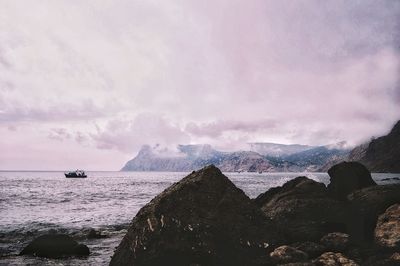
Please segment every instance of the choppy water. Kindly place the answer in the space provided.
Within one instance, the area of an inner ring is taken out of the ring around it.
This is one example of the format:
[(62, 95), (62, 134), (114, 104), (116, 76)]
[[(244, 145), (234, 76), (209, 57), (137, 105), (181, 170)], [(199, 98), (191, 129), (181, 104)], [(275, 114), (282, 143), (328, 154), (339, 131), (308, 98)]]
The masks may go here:
[[(108, 265), (111, 255), (125, 233), (128, 224), (140, 208), (168, 186), (184, 177), (188, 173), (154, 172), (88, 172), (88, 179), (68, 179), (64, 177), (63, 172), (0, 172), (0, 265)], [(43, 259), (26, 256), (16, 256), (23, 247), (35, 237), (51, 230), (70, 234), (80, 242), (88, 245), (92, 254), (86, 258), (54, 259)], [(329, 180), (327, 173), (224, 173), (252, 199), (272, 187), (279, 186), (299, 175), (305, 175), (313, 179), (327, 184)], [(107, 238), (90, 240), (86, 239), (86, 235), (90, 228), (94, 228), (109, 236)], [(389, 174), (374, 174), (374, 179), (379, 183), (387, 183), (381, 179), (396, 176)]]

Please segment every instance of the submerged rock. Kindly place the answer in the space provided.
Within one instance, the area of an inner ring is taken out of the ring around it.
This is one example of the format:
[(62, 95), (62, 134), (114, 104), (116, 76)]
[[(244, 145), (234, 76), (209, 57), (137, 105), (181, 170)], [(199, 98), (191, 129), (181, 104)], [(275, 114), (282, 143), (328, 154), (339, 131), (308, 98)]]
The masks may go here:
[(96, 230), (92, 228), (92, 230), (91, 228), (87, 234), (87, 238), (90, 239), (96, 239), (107, 238), (107, 235), (103, 235), (100, 231), (96, 231)]
[(370, 173), (366, 167), (360, 163), (356, 162), (343, 162), (331, 167), (328, 171), (330, 178), (330, 183), (327, 188), (330, 193), (337, 199), (345, 200), (348, 194), (356, 190), (372, 186), (376, 186), (376, 184), (373, 180)]
[(168, 188), (141, 209), (133, 220), (127, 233), (113, 255), (110, 265), (255, 265), (254, 261), (264, 261), (269, 259), (268, 254), (280, 241), (279, 233), (274, 226), (248, 197), (214, 166), (208, 166), (199, 171), (194, 172)]
[(275, 263), (279, 264), (288, 263), (299, 262), (303, 262), (307, 260), (308, 259), (308, 255), (304, 252), (290, 246), (285, 245), (277, 248), (272, 252), (270, 254), (271, 257)]
[(72, 256), (70, 255), (82, 256), (89, 255), (89, 249), (86, 245), (80, 244), (67, 235), (61, 234), (49, 234), (47, 235), (42, 235), (35, 239), (27, 246), (21, 251), (20, 255), (33, 255), (41, 257), (56, 258), (64, 256)]
[[(380, 247), (389, 248), (396, 248), (400, 250), (400, 204), (395, 204), (390, 207), (381, 215), (379, 217), (375, 231), (375, 241)], [(399, 258), (400, 261), (400, 255)]]
[(345, 208), (344, 203), (330, 197), (327, 192), (325, 185), (305, 177), (298, 177), (286, 183), (281, 187), (271, 189), (261, 195), (254, 200), (256, 204), (260, 206), (265, 215), (275, 222), (276, 222), (280, 229), (285, 235), (289, 242), (310, 241), (319, 241), (321, 237), (327, 233), (337, 231), (345, 231), (345, 226), (344, 222)]

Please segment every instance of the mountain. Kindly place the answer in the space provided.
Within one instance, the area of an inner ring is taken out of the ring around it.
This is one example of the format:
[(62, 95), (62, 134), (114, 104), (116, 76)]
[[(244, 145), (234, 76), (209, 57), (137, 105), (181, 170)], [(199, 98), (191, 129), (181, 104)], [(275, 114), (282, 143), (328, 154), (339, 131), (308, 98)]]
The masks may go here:
[(121, 171), (190, 171), (201, 168), (212, 163), (223, 171), (230, 172), (236, 171), (263, 172), (290, 172), (315, 171), (328, 162), (332, 157), (339, 156), (349, 151), (335, 146), (320, 146), (316, 147), (303, 145), (289, 145), (269, 143), (252, 143), (252, 149), (258, 149), (259, 153), (253, 150), (247, 151), (224, 152), (215, 150), (209, 145), (178, 145), (176, 151), (172, 151), (167, 149), (161, 149), (159, 146), (151, 147), (147, 145), (143, 146), (136, 157), (126, 163)]
[(400, 173), (400, 121), (398, 121), (387, 135), (372, 140), (368, 143), (363, 144), (355, 148), (351, 151), (349, 155), (348, 160), (353, 161), (358, 161), (366, 165), (368, 169), (372, 172), (383, 172)]
[(265, 156), (279, 157), (293, 154), (301, 152), (315, 148), (315, 146), (301, 145), (297, 144), (293, 144), (285, 145), (287, 144), (267, 143), (249, 143), (250, 151), (253, 151)]

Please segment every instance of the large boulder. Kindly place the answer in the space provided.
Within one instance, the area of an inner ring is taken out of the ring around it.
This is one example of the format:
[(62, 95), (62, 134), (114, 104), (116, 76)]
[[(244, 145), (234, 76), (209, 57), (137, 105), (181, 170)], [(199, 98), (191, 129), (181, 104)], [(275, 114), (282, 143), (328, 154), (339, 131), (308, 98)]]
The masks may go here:
[(327, 233), (338, 231), (345, 231), (344, 217), (345, 213), (345, 203), (332, 198), (328, 194), (325, 185), (305, 177), (298, 177), (286, 183), (281, 187), (271, 189), (257, 197), (254, 201), (261, 208), (265, 215), (277, 224), (289, 242), (312, 241), (318, 240)]
[(268, 255), (280, 241), (280, 235), (274, 226), (248, 197), (214, 166), (208, 166), (199, 171), (194, 172), (168, 188), (152, 200), (139, 211), (130, 226), (127, 233), (113, 255), (110, 265), (249, 265), (255, 265), (254, 261), (264, 262), (270, 259)]
[(41, 257), (56, 258), (64, 256), (70, 256), (74, 255), (79, 256), (85, 256), (90, 254), (89, 249), (86, 245), (80, 244), (74, 240), (70, 236), (63, 234), (49, 234), (40, 236), (34, 240), (20, 252), (20, 255), (33, 255)]
[(400, 204), (395, 204), (390, 207), (381, 215), (380, 215), (374, 232), (375, 236), (375, 241), (380, 247), (392, 249), (400, 249)]
[(330, 184), (328, 184), (328, 190), (334, 197), (338, 199), (345, 200), (348, 194), (356, 190), (377, 185), (372, 178), (370, 173), (366, 167), (360, 163), (356, 162), (343, 162), (331, 167), (328, 171), (330, 178)]
[(348, 196), (349, 203), (348, 212), (348, 232), (351, 236), (351, 240), (356, 242), (363, 243), (366, 241), (372, 241), (374, 237), (374, 232), (379, 215), (385, 212), (386, 209), (393, 204), (400, 203), (400, 184), (393, 184), (389, 185), (382, 185), (365, 188), (354, 192)]

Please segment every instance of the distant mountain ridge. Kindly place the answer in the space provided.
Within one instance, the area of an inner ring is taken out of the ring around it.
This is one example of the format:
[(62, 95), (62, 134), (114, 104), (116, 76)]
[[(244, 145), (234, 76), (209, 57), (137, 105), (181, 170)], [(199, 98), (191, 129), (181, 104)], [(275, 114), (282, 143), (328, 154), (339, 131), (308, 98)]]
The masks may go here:
[(136, 157), (126, 163), (120, 171), (190, 171), (198, 169), (210, 164), (213, 164), (223, 171), (232, 172), (236, 171), (263, 172), (284, 172), (315, 171), (319, 169), (335, 156), (341, 156), (350, 152), (339, 145), (316, 146), (298, 145), (299, 144), (290, 145), (270, 143), (250, 143), (250, 151), (244, 151), (225, 152), (216, 150), (209, 145), (178, 145), (176, 151), (171, 153), (170, 151), (164, 149), (160, 149), (159, 146), (151, 147), (147, 145), (143, 146)]

